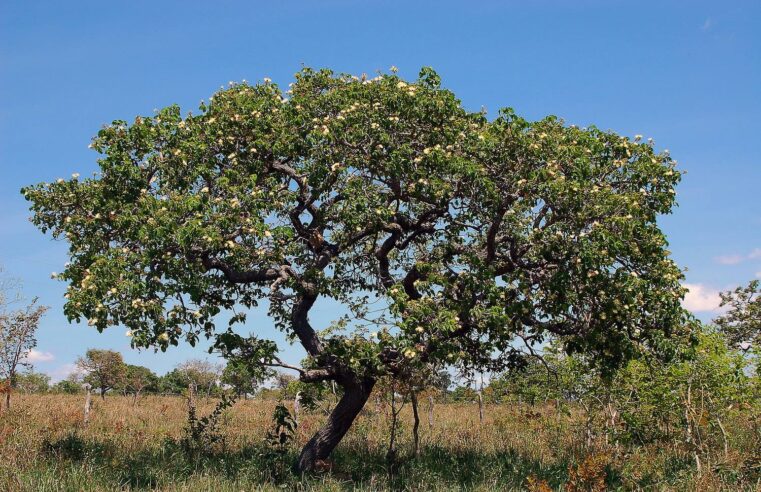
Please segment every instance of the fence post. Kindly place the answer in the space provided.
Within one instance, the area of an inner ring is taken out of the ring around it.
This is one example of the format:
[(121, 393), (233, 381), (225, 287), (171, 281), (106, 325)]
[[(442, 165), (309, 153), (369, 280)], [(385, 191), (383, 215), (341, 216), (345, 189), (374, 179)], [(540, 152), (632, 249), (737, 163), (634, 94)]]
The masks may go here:
[(92, 386), (87, 383), (82, 385), (86, 393), (84, 408), (84, 415), (83, 419), (85, 427), (89, 425), (90, 417), (90, 411), (92, 406), (91, 393)]
[(293, 405), (294, 413), (294, 420), (298, 425), (299, 421), (300, 404), (301, 398), (301, 391), (298, 391), (295, 396)]

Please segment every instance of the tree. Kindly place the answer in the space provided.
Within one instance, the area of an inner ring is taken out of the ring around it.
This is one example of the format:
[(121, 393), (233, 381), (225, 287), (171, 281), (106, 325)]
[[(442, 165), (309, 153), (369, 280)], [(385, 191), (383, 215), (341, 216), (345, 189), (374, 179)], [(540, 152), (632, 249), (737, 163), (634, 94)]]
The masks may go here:
[(744, 287), (739, 287), (732, 291), (720, 293), (722, 299), (721, 306), (729, 306), (728, 311), (724, 315), (717, 318), (715, 323), (734, 346), (741, 346), (745, 351), (753, 345), (757, 350), (761, 344), (761, 282), (754, 280)]
[(120, 381), (120, 386), (124, 389), (126, 393), (131, 393), (133, 396), (133, 403), (137, 401), (142, 391), (152, 389), (156, 389), (158, 384), (158, 378), (155, 373), (146, 367), (135, 365), (126, 364), (124, 367), (124, 374)]
[(229, 361), (222, 372), (221, 378), (221, 382), (230, 386), (237, 396), (253, 394), (257, 389), (265, 375), (259, 371), (253, 370), (250, 365), (237, 361)]
[(82, 389), (81, 383), (74, 381), (70, 379), (64, 379), (54, 384), (51, 389), (55, 392), (65, 394), (75, 394), (79, 393)]
[(34, 372), (32, 369), (28, 371), (17, 375), (16, 386), (17, 388), (27, 394), (34, 393), (46, 393), (49, 389), (50, 377), (46, 374)]
[(126, 366), (120, 353), (110, 350), (88, 349), (84, 357), (80, 357), (77, 361), (77, 367), (86, 373), (84, 381), (94, 387), (99, 387), (101, 398), (105, 400), (105, 393), (121, 384), (125, 375)]
[[(399, 373), (400, 368), (437, 362), (496, 372), (521, 363), (527, 354), (552, 337), (562, 337), (565, 351), (588, 353), (600, 367), (617, 367), (644, 345), (667, 351), (670, 335), (685, 326), (680, 269), (672, 262), (656, 218), (671, 211), (680, 174), (668, 152), (655, 152), (653, 144), (593, 128), (572, 127), (553, 117), (530, 123), (506, 108), (494, 119), (466, 110), (453, 93), (440, 87), (440, 77), (428, 67), (411, 83), (391, 73), (370, 79), (304, 68), (286, 94), (269, 80), (257, 85), (232, 84), (185, 118), (175, 105), (131, 122), (115, 121), (96, 135), (91, 145), (99, 154), (100, 173), (91, 178), (63, 180), (23, 188), (37, 227), (69, 241), (71, 261), (59, 278), (68, 283), (65, 312), (71, 320), (85, 320), (100, 331), (113, 324), (130, 328), (133, 346), (166, 349), (184, 339), (193, 346), (201, 336), (213, 337), (215, 350), (259, 364), (296, 370), (302, 382), (332, 381), (343, 388), (343, 395), (326, 422), (302, 450), (297, 468), (309, 471), (339, 443), (366, 402), (378, 378)], [(301, 344), (308, 357), (300, 367), (284, 364), (273, 341), (239, 335), (232, 329), (264, 300), (275, 325)], [(342, 305), (346, 314), (319, 332), (309, 320), (315, 304)], [(217, 313), (230, 311), (229, 328), (217, 328)], [(369, 311), (370, 300), (384, 309)]]
[(18, 370), (23, 367), (30, 367), (26, 359), (31, 351), (38, 344), (35, 335), (41, 319), (48, 307), (37, 305), (36, 298), (25, 308), (12, 311), (6, 311), (6, 304), (0, 304), (0, 380), (4, 380), (7, 385), (5, 401), (6, 410), (10, 408), (11, 398), (11, 390), (17, 386)]
[(205, 390), (207, 396), (211, 396), (212, 390), (217, 387), (222, 369), (219, 365), (202, 359), (191, 359), (180, 364), (165, 376), (166, 381), (164, 385), (174, 393), (180, 393), (185, 390), (192, 384), (196, 389)]

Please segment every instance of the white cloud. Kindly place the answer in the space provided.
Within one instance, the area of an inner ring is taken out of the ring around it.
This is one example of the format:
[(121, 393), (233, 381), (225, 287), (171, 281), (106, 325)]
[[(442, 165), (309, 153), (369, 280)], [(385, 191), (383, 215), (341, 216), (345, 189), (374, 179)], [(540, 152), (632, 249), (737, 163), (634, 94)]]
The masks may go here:
[(747, 260), (752, 260), (761, 259), (761, 248), (754, 248), (749, 254), (745, 255), (737, 254), (723, 255), (715, 257), (714, 260), (719, 263), (725, 265), (735, 265), (743, 262)]
[(761, 271), (757, 272), (756, 271), (756, 276), (757, 278), (761, 278)]
[(67, 378), (71, 374), (80, 371), (76, 364), (72, 363), (67, 363), (69, 364), (64, 364), (56, 368), (51, 371), (47, 371), (46, 374), (50, 376), (53, 383), (54, 383)]
[(735, 254), (733, 255), (725, 255), (716, 257), (715, 260), (719, 263), (725, 265), (735, 265), (741, 263), (744, 259), (744, 257), (740, 255)]
[(35, 349), (31, 349), (31, 350), (25, 358), (25, 362), (31, 363), (42, 362), (46, 362), (54, 360), (55, 358), (53, 354), (49, 352), (42, 352)]
[(682, 285), (689, 290), (686, 294), (682, 303), (684, 308), (690, 311), (697, 312), (701, 312), (718, 311), (721, 300), (719, 295), (719, 291), (705, 286), (701, 284), (692, 284), (686, 283)]
[(706, 18), (706, 19), (701, 27), (701, 30), (706, 31), (710, 30), (713, 27), (714, 23), (713, 19), (709, 17), (710, 18)]

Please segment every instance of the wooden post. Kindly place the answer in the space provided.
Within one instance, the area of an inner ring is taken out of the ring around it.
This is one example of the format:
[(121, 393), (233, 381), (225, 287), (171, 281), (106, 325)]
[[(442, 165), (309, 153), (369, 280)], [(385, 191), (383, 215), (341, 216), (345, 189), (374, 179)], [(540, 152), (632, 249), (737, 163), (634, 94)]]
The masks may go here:
[(301, 393), (302, 392), (298, 391), (295, 396), (293, 405), (294, 415), (294, 420), (298, 425), (299, 421), (300, 404), (301, 398)]
[(482, 396), (484, 382), (483, 381), (483, 373), (481, 373), (481, 383), (479, 388), (477, 392), (479, 409), (479, 424), (483, 424), (484, 415), (483, 400), (483, 394)]
[(194, 383), (190, 382), (188, 386), (188, 406), (190, 411), (194, 413), (195, 411), (195, 387)]
[(83, 420), (85, 426), (88, 426), (90, 419), (90, 412), (92, 404), (91, 396), (91, 392), (92, 386), (86, 383), (81, 386), (85, 389), (86, 394), (84, 408), (84, 415)]
[(429, 429), (433, 429), (434, 417), (434, 399), (432, 395), (429, 395), (428, 400), (429, 400), (428, 413), (428, 417)]

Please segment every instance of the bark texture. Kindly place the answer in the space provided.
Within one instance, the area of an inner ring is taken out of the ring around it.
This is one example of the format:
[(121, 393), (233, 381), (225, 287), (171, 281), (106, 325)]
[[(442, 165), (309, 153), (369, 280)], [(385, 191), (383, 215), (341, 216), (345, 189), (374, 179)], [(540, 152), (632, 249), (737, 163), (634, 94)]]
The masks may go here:
[(303, 449), (296, 465), (297, 471), (302, 472), (314, 471), (317, 461), (326, 459), (342, 439), (366, 403), (372, 391), (375, 381), (371, 379), (367, 380), (350, 380), (339, 383), (344, 389), (344, 393), (340, 400), (329, 416), (325, 424), (310, 440)]

